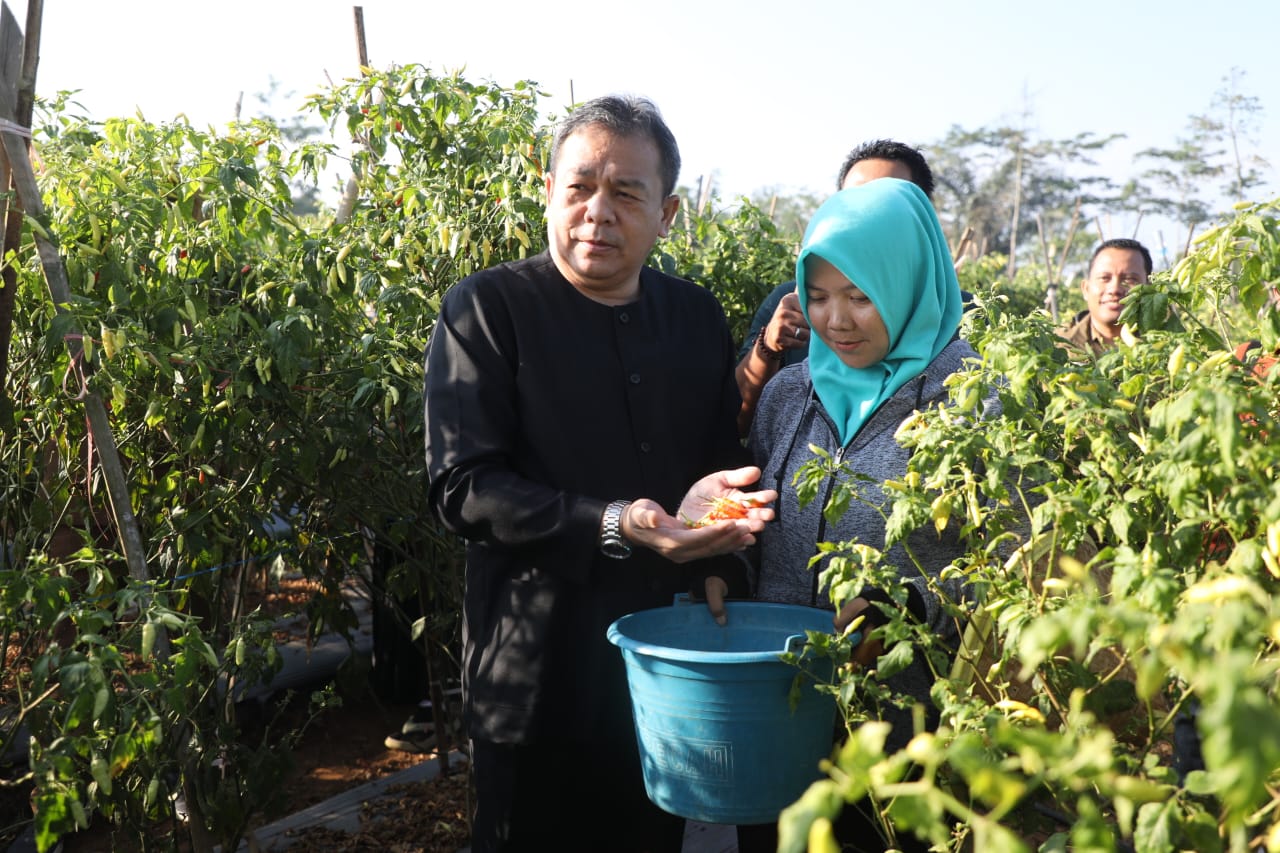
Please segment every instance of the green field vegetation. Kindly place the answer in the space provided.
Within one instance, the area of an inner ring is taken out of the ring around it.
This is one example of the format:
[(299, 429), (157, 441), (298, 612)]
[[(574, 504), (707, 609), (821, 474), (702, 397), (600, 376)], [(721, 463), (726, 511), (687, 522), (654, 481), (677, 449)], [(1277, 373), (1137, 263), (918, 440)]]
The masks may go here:
[[(548, 134), (532, 83), (503, 87), (410, 66), (334, 86), (309, 100), (310, 116), (354, 138), (352, 192), (332, 211), (298, 205), (299, 188), (347, 153), (328, 141), (288, 139), (272, 121), (245, 122), (221, 132), (133, 119), (87, 123), (64, 101), (44, 105), (34, 129), (47, 217), (30, 225), (13, 255), (17, 292), (0, 413), (0, 641), (0, 745), (30, 734), (30, 766), (11, 785), (32, 785), (41, 850), (100, 814), (158, 847), (177, 837), (199, 850), (235, 848), (254, 810), (270, 808), (288, 737), (245, 743), (228, 686), (256, 684), (280, 666), (266, 619), (242, 606), (251, 570), (300, 570), (321, 586), (307, 613), (313, 634), (355, 625), (339, 586), (354, 577), (397, 600), (421, 599), (414, 629), (439, 684), (453, 675), (461, 576), (458, 544), (431, 525), (424, 505), (421, 358), (442, 294), (466, 273), (542, 250), (541, 183)], [(875, 678), (843, 668), (833, 685), (851, 733), (828, 775), (784, 816), (783, 848), (829, 850), (829, 820), (844, 801), (870, 796), (887, 835), (917, 831), (947, 850), (1280, 850), (1280, 705), (1275, 694), (1280, 628), (1280, 427), (1275, 383), (1251, 381), (1229, 353), (1241, 340), (1280, 341), (1271, 291), (1280, 277), (1280, 201), (1247, 204), (1202, 229), (1190, 253), (1128, 297), (1126, 342), (1098, 358), (1075, 358), (1057, 346), (1044, 297), (1058, 278), (1063, 313), (1082, 304), (1064, 272), (1079, 266), (1064, 234), (1041, 245), (992, 236), (986, 253), (966, 255), (959, 273), (979, 304), (962, 328), (982, 358), (956, 380), (952, 406), (923, 413), (901, 430), (915, 454), (885, 513), (893, 536), (948, 521), (963, 525), (969, 550), (957, 564), (975, 598), (953, 606), (970, 630), (957, 667), (903, 620), (888, 626), (891, 638), (916, 641), (937, 664), (942, 727), (887, 755), (883, 727), (863, 712), (862, 697), (884, 693)], [(652, 261), (712, 289), (741, 337), (761, 297), (792, 274), (798, 233), (774, 224), (764, 207), (742, 200), (685, 210)], [(81, 401), (103, 402), (128, 492), (128, 508), (109, 502), (100, 436), (90, 436)], [(1179, 779), (1170, 762), (1173, 722), (1195, 703), (1207, 768)], [(898, 572), (855, 543), (830, 543), (837, 590)], [(62, 257), (72, 299), (54, 303), (34, 243), (39, 235)], [(1003, 416), (972, 426), (988, 390), (1000, 394)], [(143, 552), (130, 561), (119, 532), (126, 516), (136, 525)], [(368, 575), (370, 549), (389, 555), (385, 577)], [(262, 524), (275, 513), (290, 522), (283, 538)], [(182, 793), (192, 819), (177, 820), (173, 796)], [(882, 675), (900, 664), (901, 651), (880, 663)], [(1058, 269), (1034, 257), (1067, 258)]]

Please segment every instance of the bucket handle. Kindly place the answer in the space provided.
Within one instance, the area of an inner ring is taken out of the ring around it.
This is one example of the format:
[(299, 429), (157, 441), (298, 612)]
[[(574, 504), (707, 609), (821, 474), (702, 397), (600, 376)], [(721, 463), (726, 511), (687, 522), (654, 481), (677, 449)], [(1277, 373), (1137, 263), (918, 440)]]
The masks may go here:
[[(783, 652), (799, 655), (808, 637), (804, 634), (796, 634), (787, 637), (784, 646)], [(858, 645), (862, 638), (862, 631), (854, 631), (849, 634), (849, 639), (854, 646)]]
[(799, 655), (807, 641), (807, 636), (804, 634), (795, 634), (787, 637), (784, 644), (784, 653), (789, 653)]

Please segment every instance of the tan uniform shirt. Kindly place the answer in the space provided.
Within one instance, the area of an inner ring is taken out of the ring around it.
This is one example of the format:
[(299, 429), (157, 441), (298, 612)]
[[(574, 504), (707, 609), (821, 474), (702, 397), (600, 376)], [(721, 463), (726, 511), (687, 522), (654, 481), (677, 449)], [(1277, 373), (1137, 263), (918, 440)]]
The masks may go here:
[(1094, 354), (1098, 354), (1114, 345), (1112, 340), (1104, 339), (1095, 335), (1090, 319), (1088, 309), (1077, 314), (1068, 325), (1057, 330), (1058, 335), (1075, 348), (1091, 350)]

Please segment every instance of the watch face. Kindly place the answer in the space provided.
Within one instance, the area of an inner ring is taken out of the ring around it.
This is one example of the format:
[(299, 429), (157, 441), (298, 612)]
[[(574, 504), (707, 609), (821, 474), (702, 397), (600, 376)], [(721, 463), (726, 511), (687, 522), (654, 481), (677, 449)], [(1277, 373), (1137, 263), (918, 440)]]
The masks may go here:
[(631, 547), (624, 542), (620, 541), (607, 541), (601, 543), (601, 549), (602, 553), (609, 557), (616, 559), (623, 559), (631, 556)]

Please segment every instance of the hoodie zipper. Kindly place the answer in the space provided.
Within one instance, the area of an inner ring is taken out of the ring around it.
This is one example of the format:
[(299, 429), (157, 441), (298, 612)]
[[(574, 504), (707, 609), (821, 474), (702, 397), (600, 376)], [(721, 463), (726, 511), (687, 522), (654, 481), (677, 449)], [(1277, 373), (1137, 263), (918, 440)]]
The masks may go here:
[[(812, 578), (810, 606), (817, 607), (817, 601), (819, 590), (819, 581), (821, 570), (818, 566), (811, 571)], [(825, 540), (825, 531), (827, 523), (825, 512), (821, 510), (814, 548), (816, 552), (818, 544)], [(848, 443), (840, 448), (835, 455), (834, 460), (837, 466), (843, 463), (845, 455), (862, 430), (861, 426)], [(825, 508), (833, 494), (837, 476), (834, 472), (828, 479), (821, 506)], [(870, 421), (869, 417), (863, 424), (863, 427)]]

